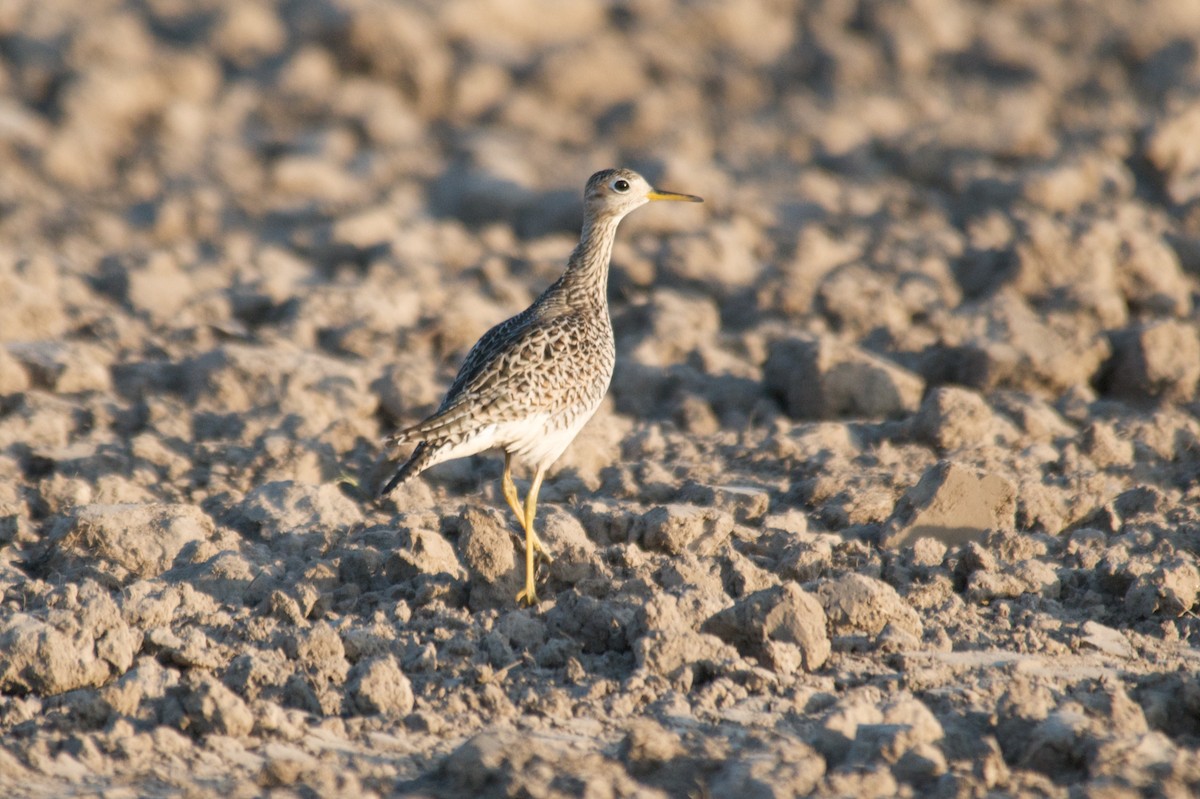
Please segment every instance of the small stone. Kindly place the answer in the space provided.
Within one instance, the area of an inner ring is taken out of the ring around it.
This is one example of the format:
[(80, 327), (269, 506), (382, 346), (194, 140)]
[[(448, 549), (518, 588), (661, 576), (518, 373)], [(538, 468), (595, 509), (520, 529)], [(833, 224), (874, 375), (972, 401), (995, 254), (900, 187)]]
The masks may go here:
[(855, 573), (850, 573), (835, 581), (825, 583), (818, 590), (817, 595), (828, 617), (830, 626), (835, 634), (844, 635), (863, 634), (873, 636), (879, 634), (888, 624), (892, 624), (918, 638), (923, 634), (923, 625), (917, 612), (889, 585), (880, 580)]
[(766, 666), (789, 674), (795, 668), (778, 657), (767, 645), (772, 642), (794, 646), (799, 652), (796, 665), (807, 671), (817, 670), (827, 659), (832, 649), (826, 631), (826, 615), (817, 599), (792, 582), (751, 594), (733, 606), (710, 617), (703, 625), (702, 632), (713, 634), (737, 647), (742, 653), (760, 660)]
[(219, 681), (208, 675), (189, 671), (183, 683), (170, 691), (177, 699), (182, 713), (174, 719), (175, 726), (198, 735), (216, 734), (237, 737), (249, 735), (254, 726), (254, 716), (244, 701)]
[(655, 367), (664, 367), (681, 362), (701, 344), (712, 339), (720, 328), (720, 313), (716, 303), (709, 297), (682, 293), (664, 288), (655, 290), (648, 303), (635, 307), (632, 317), (622, 327), (630, 331), (623, 334), (621, 339), (633, 338), (634, 331), (640, 332), (639, 341), (631, 341), (623, 348), (630, 351), (630, 357), (639, 364)]
[(68, 554), (77, 559), (100, 559), (138, 577), (154, 577), (171, 568), (176, 557), (187, 544), (209, 539), (214, 533), (213, 520), (198, 507), (179, 504), (152, 503), (148, 504), (93, 504), (76, 507), (72, 514), (55, 525), (51, 538), (55, 552)]
[(858, 348), (842, 345), (827, 337), (787, 339), (775, 342), (770, 348), (763, 372), (766, 389), (779, 398), (790, 417), (801, 419), (832, 419), (844, 416), (875, 418), (897, 418), (913, 413), (919, 405), (926, 384), (922, 378), (898, 365)]
[(365, 715), (378, 714), (401, 717), (411, 712), (414, 706), (414, 695), (411, 683), (391, 654), (359, 662), (351, 670), (348, 681), (348, 688), (351, 705), (358, 713)]
[(997, 572), (979, 570), (972, 573), (967, 582), (966, 598), (972, 602), (985, 603), (1000, 599), (1015, 599), (1026, 594), (1055, 598), (1061, 594), (1061, 581), (1054, 566), (1039, 560), (1030, 559), (1020, 561)]
[(1196, 395), (1197, 383), (1200, 379), (1200, 336), (1194, 324), (1166, 319), (1123, 331), (1113, 336), (1113, 355), (1108, 368), (1108, 390), (1115, 396), (1136, 400), (1162, 400), (1178, 402), (1188, 401)]
[(926, 397), (914, 419), (914, 433), (917, 438), (943, 451), (982, 446), (991, 443), (993, 421), (991, 409), (978, 393), (958, 387), (937, 387)]
[(480, 511), (472, 508), (463, 515), (459, 532), (458, 545), (466, 566), (473, 576), (493, 582), (511, 574), (516, 566), (512, 538), (508, 533), (506, 520), (498, 513)]
[(461, 517), (457, 546), (469, 578), (469, 606), (475, 610), (509, 607), (520, 589), (524, 574), (524, 559), (520, 560), (522, 568), (518, 569), (514, 541), (508, 530), (507, 520), (501, 512), (494, 510), (484, 511), (470, 508)]
[(1111, 422), (1103, 421), (1094, 421), (1082, 431), (1082, 451), (1091, 458), (1096, 465), (1102, 468), (1114, 466), (1127, 466), (1133, 462), (1135, 453), (1133, 442), (1120, 438)]
[(943, 461), (928, 470), (917, 484), (902, 497), (880, 536), (880, 545), (889, 548), (897, 548), (923, 537), (932, 537), (950, 546), (981, 540), (989, 529), (1011, 529), (1014, 525), (1016, 506), (1016, 488), (1010, 481), (993, 474), (978, 475), (966, 467), (952, 461)]
[[(408, 532), (407, 543), (392, 553), (385, 562), (384, 571), (389, 580), (396, 582), (413, 579), (419, 575), (447, 575), (453, 579), (462, 579), (466, 575), (453, 546), (446, 538), (436, 531), (424, 529), (415, 529)], [(510, 543), (508, 548), (510, 552), (512, 548)]]
[(734, 524), (732, 516), (727, 512), (717, 509), (678, 504), (672, 504), (651, 509), (635, 521), (633, 530), (636, 537), (646, 547), (677, 555), (687, 551), (702, 557), (711, 556), (730, 540)]
[(1125, 608), (1137, 618), (1147, 618), (1157, 613), (1173, 616), (1179, 616), (1192, 610), (1200, 597), (1200, 572), (1190, 558), (1179, 556), (1166, 561), (1152, 571), (1137, 576), (1125, 595)]
[(234, 506), (230, 514), (230, 522), (238, 529), (272, 542), (286, 536), (294, 536), (297, 540), (345, 529), (362, 520), (362, 511), (332, 483), (318, 485), (289, 481), (275, 481), (258, 486), (249, 492), (243, 501)]
[(652, 773), (684, 753), (680, 736), (664, 727), (656, 720), (649, 718), (642, 718), (633, 722), (621, 746), (623, 759), (628, 763), (631, 773), (636, 775)]
[(1116, 657), (1127, 659), (1134, 657), (1136, 653), (1129, 641), (1121, 631), (1088, 619), (1082, 626), (1081, 631), (1082, 635), (1081, 642), (1103, 653)]
[(1145, 156), (1165, 178), (1167, 191), (1173, 202), (1183, 205), (1200, 196), (1200, 103), (1194, 103), (1158, 121), (1146, 139)]
[[(943, 726), (925, 704), (910, 695), (902, 694), (883, 705), (882, 717), (878, 723), (860, 724), (855, 731), (855, 736), (846, 757), (848, 763), (870, 763), (880, 759), (893, 764), (899, 764), (906, 754), (914, 752), (930, 752), (926, 749), (944, 738)], [(944, 757), (939, 759), (943, 769), (945, 765)], [(939, 760), (938, 756), (932, 755), (935, 762)], [(918, 765), (910, 762), (910, 766)]]
[(0, 660), (0, 689), (8, 693), (37, 693), (44, 696), (55, 695), (81, 687), (100, 686), (112, 677), (123, 673), (131, 666), (134, 655), (141, 647), (141, 632), (127, 626), (112, 599), (94, 582), (86, 581), (79, 591), (63, 595), (58, 607), (37, 613), (13, 613), (0, 624), (0, 650), (5, 654)]
[(732, 514), (737, 522), (744, 524), (754, 524), (766, 514), (770, 503), (770, 496), (767, 490), (754, 486), (711, 486), (692, 482), (684, 486), (679, 495), (680, 501), (716, 507)]
[(786, 740), (761, 753), (747, 753), (726, 762), (712, 779), (709, 788), (713, 797), (742, 797), (746, 799), (776, 799), (814, 795), (826, 772), (826, 760), (808, 744), (797, 740)]

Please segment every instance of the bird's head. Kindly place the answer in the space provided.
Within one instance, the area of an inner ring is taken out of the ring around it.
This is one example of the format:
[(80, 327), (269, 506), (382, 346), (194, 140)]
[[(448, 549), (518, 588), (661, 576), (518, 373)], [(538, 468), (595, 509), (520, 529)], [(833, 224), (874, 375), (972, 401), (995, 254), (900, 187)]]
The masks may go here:
[(603, 170), (594, 174), (587, 183), (584, 198), (586, 214), (590, 216), (607, 216), (619, 218), (650, 201), (670, 201), (703, 202), (700, 197), (655, 189), (638, 173), (628, 169), (618, 168)]

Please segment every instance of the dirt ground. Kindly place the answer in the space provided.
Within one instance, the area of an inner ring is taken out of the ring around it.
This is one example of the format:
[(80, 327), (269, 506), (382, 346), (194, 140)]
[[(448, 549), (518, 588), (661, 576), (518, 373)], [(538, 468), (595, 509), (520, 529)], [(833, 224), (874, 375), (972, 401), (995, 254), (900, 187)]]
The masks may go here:
[[(1200, 4), (1193, 0), (417, 0), (2, 0), (0, 27), (0, 794), (9, 797), (856, 797), (1190, 797), (1200, 792), (1200, 332)], [(540, 606), (519, 608), (518, 529), (502, 502), (497, 454), (442, 464), (383, 504), (368, 497), (388, 468), (381, 437), (433, 409), (475, 338), (527, 304), (559, 274), (579, 232), (581, 187), (594, 170), (631, 166), (664, 188), (703, 195), (705, 205), (642, 208), (622, 224), (609, 286), (619, 357), (609, 397), (543, 487), (540, 532), (557, 559), (539, 571)]]

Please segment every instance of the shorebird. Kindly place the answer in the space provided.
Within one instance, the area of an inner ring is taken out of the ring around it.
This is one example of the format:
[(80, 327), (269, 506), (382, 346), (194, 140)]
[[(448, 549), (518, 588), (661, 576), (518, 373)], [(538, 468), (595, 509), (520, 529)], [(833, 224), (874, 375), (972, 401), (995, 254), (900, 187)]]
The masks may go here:
[[(562, 275), (525, 310), (493, 327), (472, 347), (437, 411), (427, 419), (388, 436), (384, 441), (390, 449), (404, 442), (418, 442), (416, 448), (379, 491), (382, 498), (435, 464), (499, 448), (505, 455), (501, 492), (525, 533), (525, 587), (517, 596), (518, 603), (536, 604), (535, 554), (552, 561), (534, 528), (537, 500), (546, 471), (561, 455), (598, 408), (610, 384), (615, 362), (615, 345), (607, 298), (609, 264), (618, 223), (630, 212), (650, 201), (702, 202), (700, 197), (654, 189), (639, 173), (626, 169), (606, 169), (591, 176), (584, 190), (584, 219), (581, 236)], [(524, 502), (520, 501), (511, 471), (514, 456), (534, 470)]]

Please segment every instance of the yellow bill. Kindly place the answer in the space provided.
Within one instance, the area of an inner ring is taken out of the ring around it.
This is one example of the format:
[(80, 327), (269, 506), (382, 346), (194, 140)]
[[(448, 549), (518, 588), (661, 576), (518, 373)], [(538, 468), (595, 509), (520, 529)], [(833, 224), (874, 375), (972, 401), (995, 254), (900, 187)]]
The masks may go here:
[(695, 202), (703, 202), (703, 198), (693, 195), (685, 194), (667, 191), (652, 190), (646, 195), (649, 200), (656, 201), (672, 201)]

